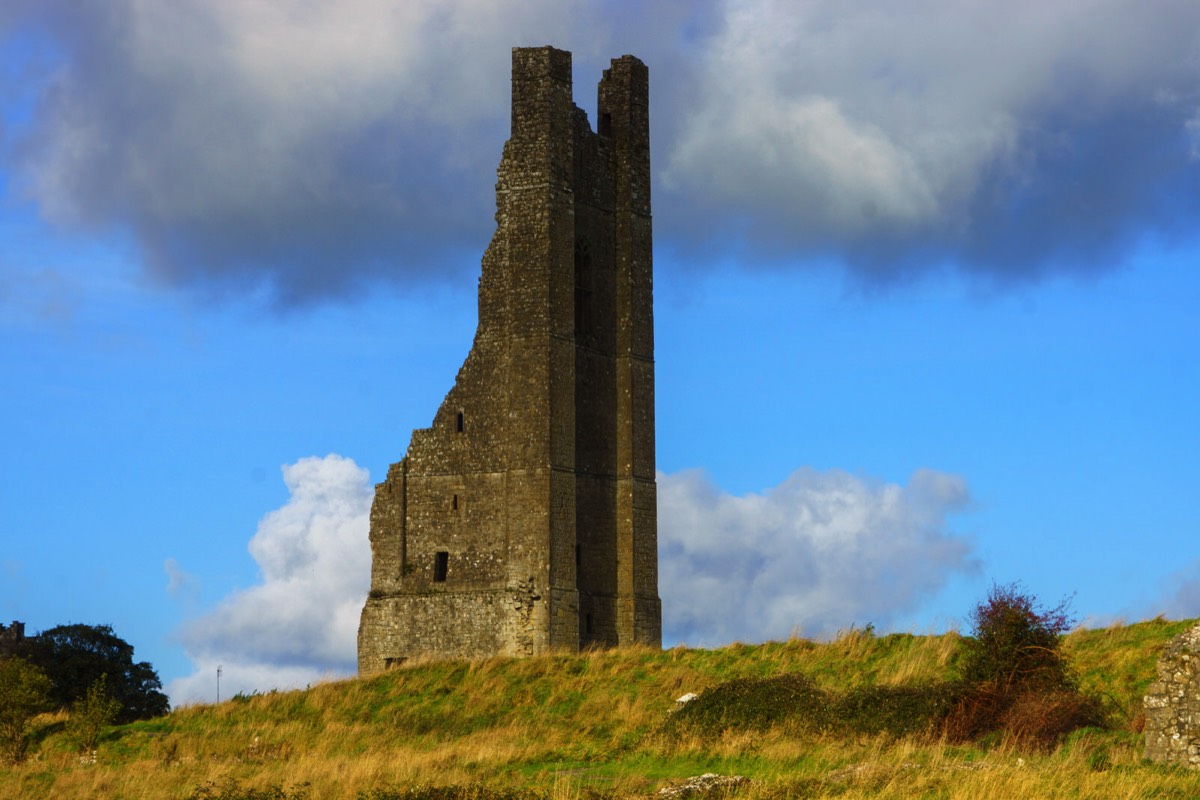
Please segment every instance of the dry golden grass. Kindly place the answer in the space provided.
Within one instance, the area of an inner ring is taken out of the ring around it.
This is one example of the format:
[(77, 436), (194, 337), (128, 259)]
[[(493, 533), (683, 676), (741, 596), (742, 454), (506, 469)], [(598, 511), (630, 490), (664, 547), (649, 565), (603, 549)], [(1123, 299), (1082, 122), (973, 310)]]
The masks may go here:
[[(876, 637), (869, 631), (851, 630), (826, 645), (800, 639), (754, 646), (736, 644), (716, 650), (638, 649), (550, 655), (538, 658), (414, 664), (378, 677), (323, 683), (305, 691), (279, 692), (178, 709), (167, 717), (114, 729), (102, 739), (96, 764), (81, 763), (62, 733), (63, 717), (43, 717), (29, 762), (0, 771), (1, 798), (130, 798), (186, 800), (202, 786), (230, 787), (242, 797), (302, 796), (311, 800), (350, 800), (373, 790), (424, 785), (480, 784), (500, 788), (531, 788), (555, 800), (575, 800), (597, 790), (611, 796), (647, 796), (668, 783), (706, 772), (747, 775), (755, 780), (738, 797), (950, 798), (1189, 797), (1200, 795), (1200, 776), (1142, 763), (1140, 737), (1129, 729), (1078, 734), (1052, 754), (1026, 753), (1000, 742), (975, 748), (915, 740), (791, 735), (781, 730), (730, 732), (715, 736), (661, 734), (677, 696), (737, 678), (803, 672), (830, 689), (943, 680), (951, 671), (957, 635)], [(1131, 717), (1164, 642), (1188, 624), (1159, 621), (1070, 634), (1064, 646), (1087, 689), (1108, 695), (1119, 716)]]

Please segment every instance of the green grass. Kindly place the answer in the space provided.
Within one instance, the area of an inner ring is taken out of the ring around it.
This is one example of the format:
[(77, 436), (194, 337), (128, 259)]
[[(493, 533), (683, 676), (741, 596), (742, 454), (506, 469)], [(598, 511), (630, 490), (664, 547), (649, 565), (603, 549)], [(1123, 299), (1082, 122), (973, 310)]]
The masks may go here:
[(1142, 699), (1155, 676), (1154, 666), (1165, 642), (1189, 629), (1196, 621), (1167, 621), (1160, 618), (1152, 621), (1131, 625), (1116, 624), (1107, 628), (1076, 631), (1064, 638), (1063, 650), (1072, 663), (1084, 691), (1101, 696), (1127, 724), (1137, 726), (1142, 716)]
[[(649, 795), (667, 783), (708, 772), (745, 775), (757, 781), (738, 797), (1195, 797), (1200, 776), (1141, 761), (1140, 704), (1163, 644), (1192, 623), (1157, 621), (1070, 633), (1063, 645), (1085, 690), (1107, 698), (1115, 729), (1076, 732), (1050, 753), (1024, 752), (998, 737), (968, 746), (949, 744), (920, 736), (872, 735), (872, 730), (896, 730), (922, 702), (919, 686), (953, 678), (956, 636), (875, 635), (869, 630), (851, 630), (830, 643), (795, 640), (717, 649), (619, 650), (532, 658), (415, 664), (374, 678), (324, 684), (300, 691), (239, 696), (220, 704), (182, 708), (165, 717), (112, 729), (101, 738), (97, 764), (80, 764), (57, 718), (45, 718), (28, 763), (0, 770), (0, 797), (61, 798), (107, 797), (184, 800), (373, 798), (470, 800), (504, 794), (524, 800)], [(768, 702), (773, 692), (794, 706), (798, 697), (823, 697), (835, 718), (823, 725), (801, 725)], [(716, 688), (682, 711), (674, 712), (676, 696)], [(746, 703), (737, 699), (745, 687), (757, 687)]]

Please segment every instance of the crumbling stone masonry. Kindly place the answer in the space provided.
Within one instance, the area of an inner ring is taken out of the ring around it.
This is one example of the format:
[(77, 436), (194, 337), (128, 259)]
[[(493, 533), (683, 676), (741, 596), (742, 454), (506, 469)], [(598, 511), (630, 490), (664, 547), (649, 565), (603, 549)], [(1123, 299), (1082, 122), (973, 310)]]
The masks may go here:
[(614, 59), (599, 84), (597, 130), (573, 103), (571, 53), (546, 47), (513, 49), (511, 134), (498, 168), (496, 230), (483, 259), (478, 298), (479, 320), (473, 346), (429, 428), (414, 430), (406, 455), (377, 487), (371, 514), (372, 581), (359, 628), (359, 673), (373, 674), (416, 656), (459, 657), (535, 654), (558, 648), (661, 642), (661, 605), (658, 597), (651, 235), (647, 68), (632, 55)]
[(1145, 700), (1145, 714), (1146, 758), (1155, 761), (1185, 765), (1193, 769), (1200, 769), (1200, 623), (1171, 641), (1165, 649), (1157, 664), (1158, 679), (1149, 687)]
[(15, 654), (20, 648), (25, 639), (25, 627), (24, 623), (17, 621), (13, 621), (11, 625), (7, 626), (0, 624), (0, 658), (6, 657)]

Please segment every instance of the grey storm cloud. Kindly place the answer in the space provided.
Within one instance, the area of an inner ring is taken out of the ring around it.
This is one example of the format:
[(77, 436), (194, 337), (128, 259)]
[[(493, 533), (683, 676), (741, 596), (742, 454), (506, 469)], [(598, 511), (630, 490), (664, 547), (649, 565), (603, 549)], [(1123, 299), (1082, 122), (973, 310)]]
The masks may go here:
[(409, 285), (474, 273), (491, 228), (493, 175), (507, 131), (509, 47), (549, 42), (576, 52), (576, 100), (587, 110), (606, 58), (631, 51), (651, 65), (657, 244), (692, 261), (730, 257), (780, 266), (833, 257), (868, 281), (888, 281), (948, 265), (999, 279), (1035, 277), (1048, 271), (1112, 269), (1146, 237), (1167, 243), (1189, 241), (1200, 198), (1196, 172), (1200, 141), (1200, 5), (1165, 0), (1152, 10), (1131, 2), (998, 3), (927, 0), (912, 3), (757, 0), (654, 3), (463, 0), (354, 0), (334, 6), (298, 0), (90, 4), (16, 1), (0, 12), (0, 34), (10, 46), (8, 96), (25, 98), (30, 112), (7, 119), (3, 155), (12, 183), (55, 225), (132, 236), (152, 277), (210, 292), (262, 288), (283, 305), (346, 296), (377, 280)]
[(840, 3), (749, 0), (728, 6), (723, 28), (710, 39), (700, 68), (707, 91), (699, 104), (686, 115), (677, 140), (668, 146), (663, 183), (706, 208), (706, 228), (718, 237), (739, 229), (759, 254), (785, 261), (805, 252), (835, 254), (868, 278), (888, 279), (949, 263), (1000, 278), (1030, 276), (1049, 270), (1110, 270), (1145, 235), (1169, 242), (1190, 235), (1200, 196), (1194, 143), (1200, 96), (1200, 6), (1182, 3), (1157, 4), (1153, 14), (1135, 3), (994, 3), (988, 2)]

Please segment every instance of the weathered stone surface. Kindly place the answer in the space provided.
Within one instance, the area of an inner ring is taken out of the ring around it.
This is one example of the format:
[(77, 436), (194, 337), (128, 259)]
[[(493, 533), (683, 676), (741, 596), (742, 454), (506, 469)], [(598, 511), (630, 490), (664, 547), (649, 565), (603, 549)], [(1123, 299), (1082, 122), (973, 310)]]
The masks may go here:
[(681, 784), (661, 787), (656, 796), (669, 800), (698, 797), (715, 794), (722, 796), (727, 796), (733, 793), (736, 789), (749, 785), (752, 781), (744, 776), (724, 776), (713, 773), (706, 773), (699, 776), (691, 777)]
[(1200, 623), (1171, 641), (1157, 663), (1157, 680), (1151, 685), (1145, 698), (1145, 716), (1146, 758), (1155, 761), (1185, 765), (1193, 769), (1200, 769)]
[(406, 455), (377, 487), (371, 515), (372, 581), (359, 628), (359, 672), (372, 674), (414, 657), (471, 657), (536, 654), (550, 649), (631, 643), (661, 644), (661, 607), (658, 599), (651, 234), (647, 68), (632, 55), (614, 59), (599, 85), (597, 132), (572, 100), (571, 53), (546, 47), (513, 49), (512, 129), (498, 169), (496, 231), (483, 257), (477, 330), (473, 346), (429, 428), (414, 431)]
[(17, 621), (13, 621), (11, 625), (7, 626), (0, 624), (0, 657), (5, 657), (16, 653), (25, 639), (25, 628), (24, 623)]

